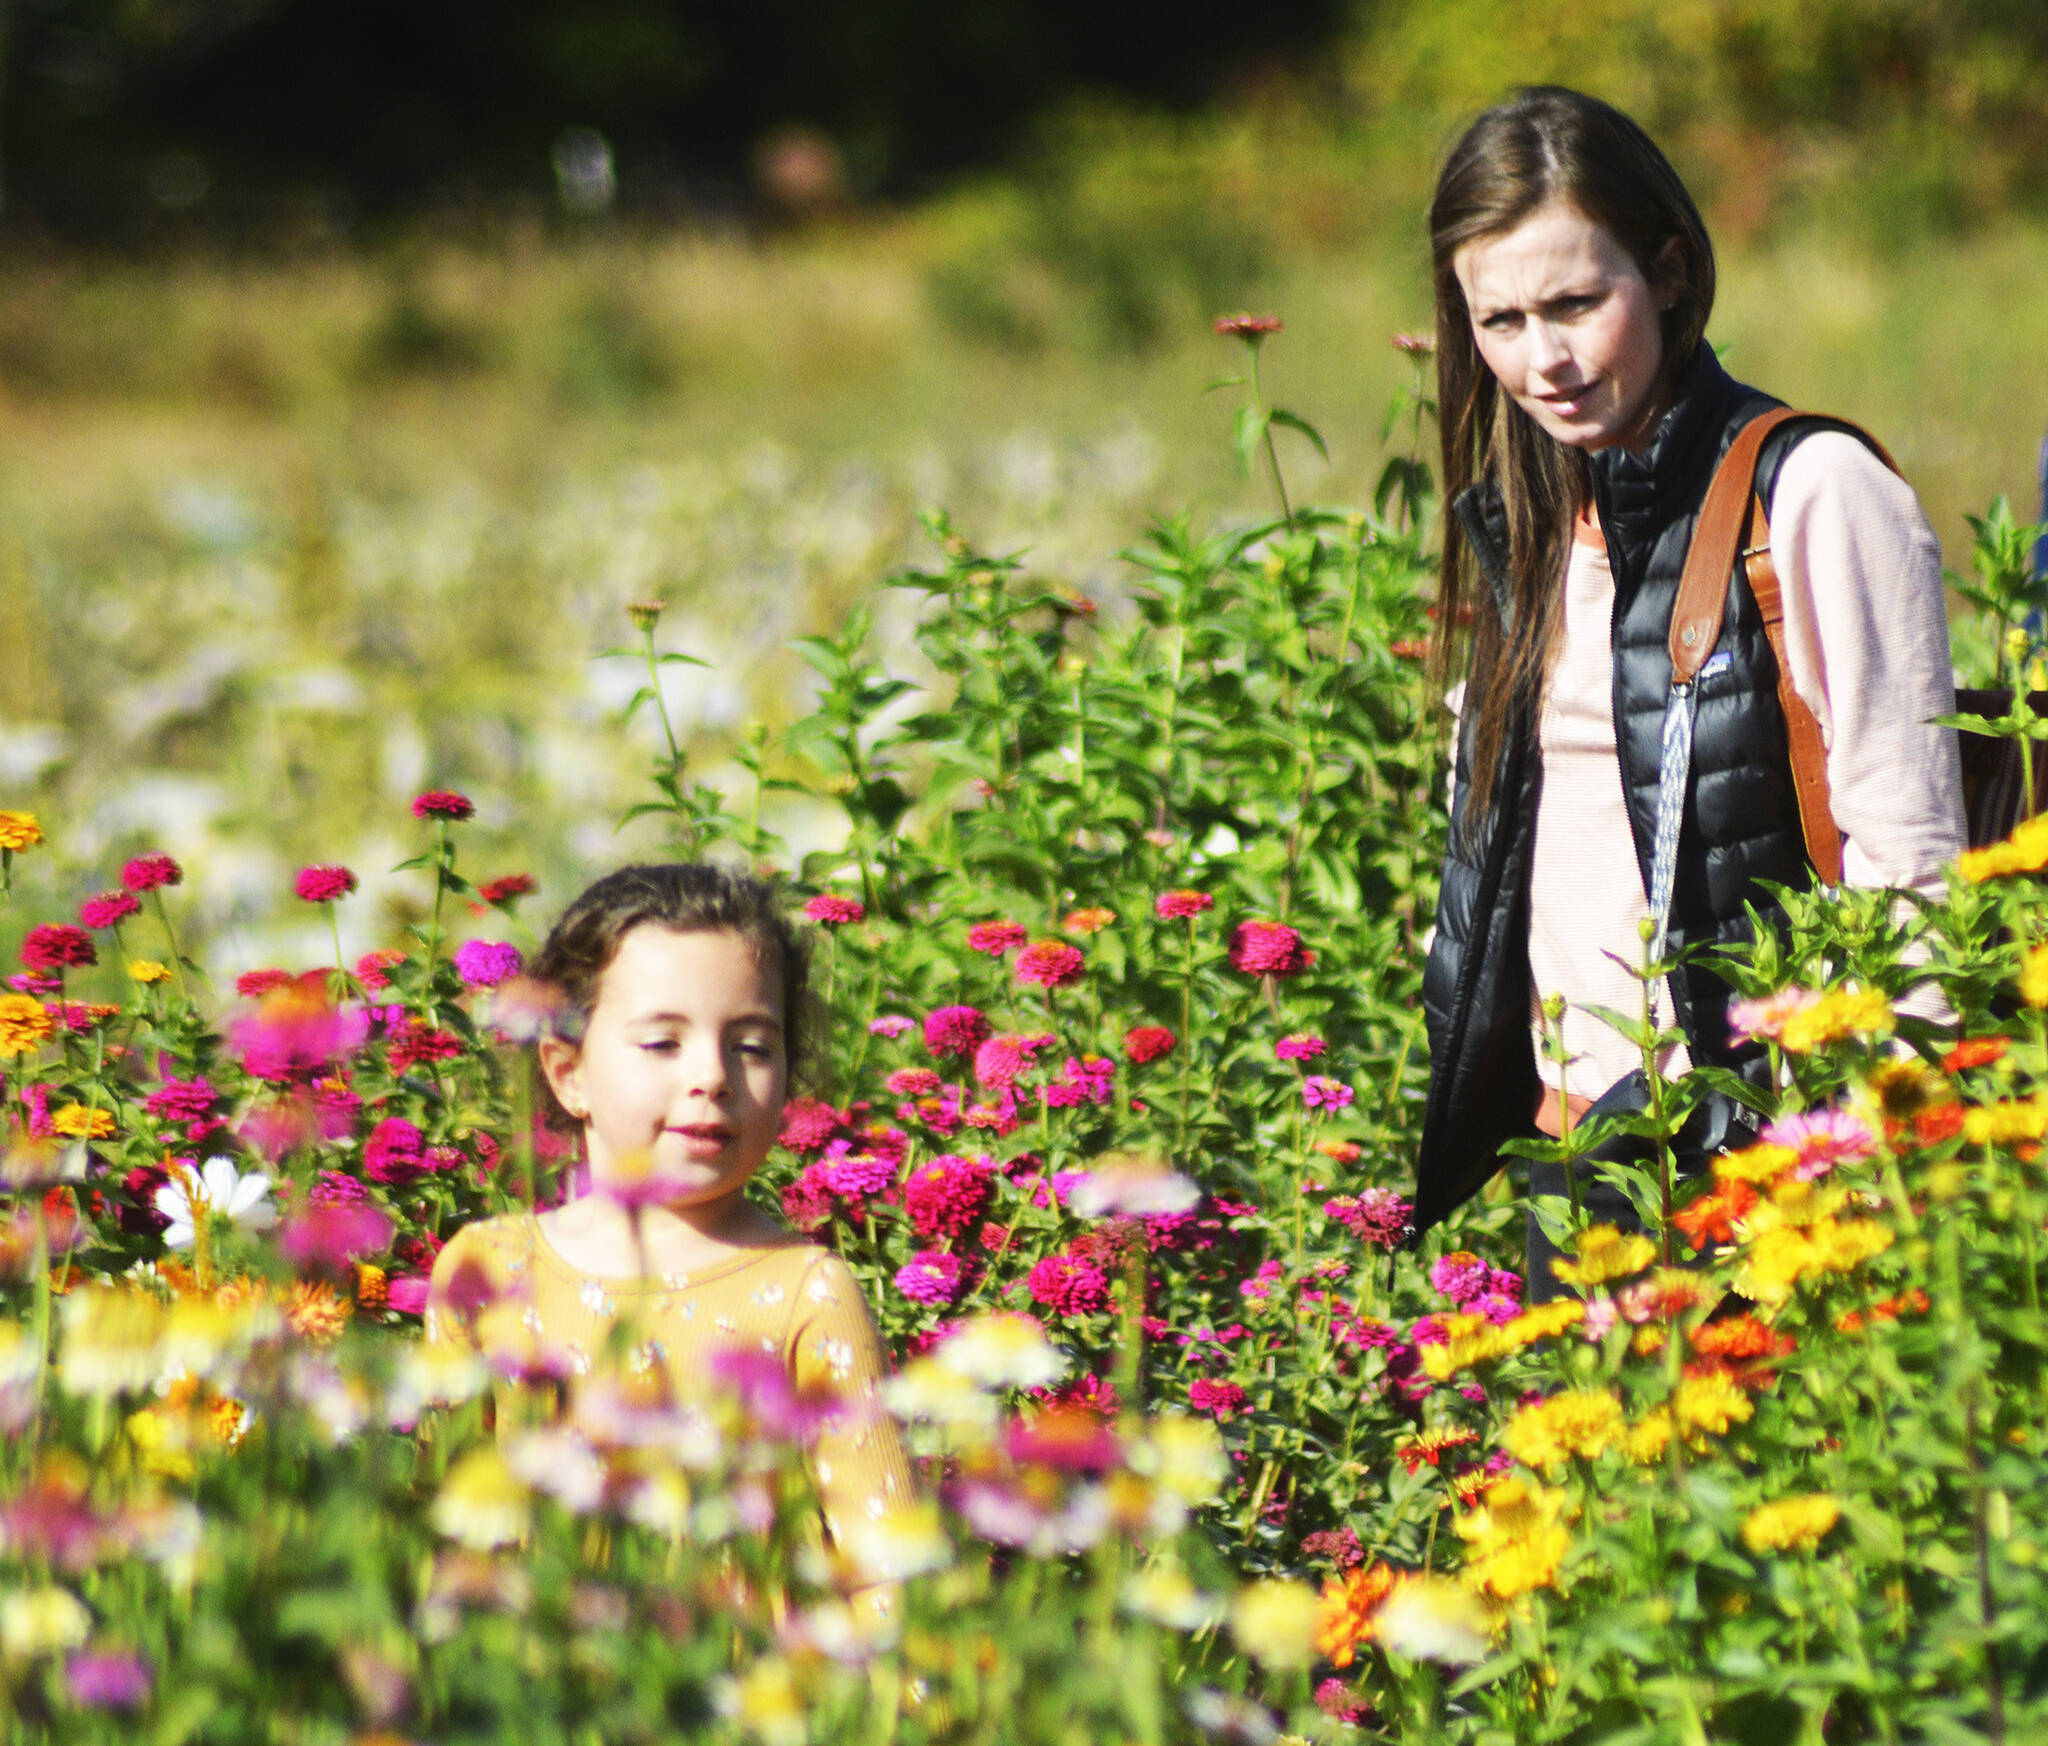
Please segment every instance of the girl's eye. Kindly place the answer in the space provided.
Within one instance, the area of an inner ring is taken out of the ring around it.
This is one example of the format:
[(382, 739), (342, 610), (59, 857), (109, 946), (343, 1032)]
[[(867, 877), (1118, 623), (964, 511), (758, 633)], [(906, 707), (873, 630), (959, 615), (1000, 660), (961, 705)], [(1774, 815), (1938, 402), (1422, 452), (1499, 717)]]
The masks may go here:
[(765, 1040), (750, 1040), (739, 1043), (738, 1050), (742, 1055), (756, 1059), (772, 1059), (775, 1053), (774, 1046)]
[(658, 1038), (640, 1044), (643, 1051), (656, 1054), (673, 1054), (679, 1046), (675, 1038)]

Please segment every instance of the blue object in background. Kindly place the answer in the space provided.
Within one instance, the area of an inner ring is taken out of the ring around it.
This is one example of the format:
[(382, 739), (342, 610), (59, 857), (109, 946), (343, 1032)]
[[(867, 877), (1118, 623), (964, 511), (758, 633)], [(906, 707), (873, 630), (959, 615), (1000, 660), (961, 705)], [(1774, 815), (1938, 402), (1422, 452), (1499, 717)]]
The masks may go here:
[(2040, 499), (2039, 520), (2044, 530), (2035, 543), (2033, 559), (2034, 576), (2036, 580), (2048, 579), (2048, 437), (2044, 437), (2039, 454), (2038, 471)]

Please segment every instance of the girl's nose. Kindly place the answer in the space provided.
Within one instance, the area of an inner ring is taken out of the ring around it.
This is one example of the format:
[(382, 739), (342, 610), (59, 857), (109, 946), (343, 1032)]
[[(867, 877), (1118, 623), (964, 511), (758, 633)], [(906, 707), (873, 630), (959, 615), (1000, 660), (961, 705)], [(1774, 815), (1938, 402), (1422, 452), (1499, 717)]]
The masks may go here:
[(685, 1077), (688, 1090), (694, 1094), (716, 1097), (724, 1096), (727, 1086), (727, 1066), (724, 1049), (713, 1039), (689, 1048), (684, 1060)]

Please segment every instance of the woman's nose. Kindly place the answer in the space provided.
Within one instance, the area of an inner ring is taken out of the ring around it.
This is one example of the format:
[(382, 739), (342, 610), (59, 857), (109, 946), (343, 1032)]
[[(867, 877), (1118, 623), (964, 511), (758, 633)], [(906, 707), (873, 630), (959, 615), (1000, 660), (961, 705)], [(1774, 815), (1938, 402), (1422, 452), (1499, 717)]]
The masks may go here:
[(1532, 318), (1527, 327), (1528, 358), (1530, 367), (1539, 372), (1550, 373), (1569, 362), (1570, 353), (1559, 332), (1550, 322)]

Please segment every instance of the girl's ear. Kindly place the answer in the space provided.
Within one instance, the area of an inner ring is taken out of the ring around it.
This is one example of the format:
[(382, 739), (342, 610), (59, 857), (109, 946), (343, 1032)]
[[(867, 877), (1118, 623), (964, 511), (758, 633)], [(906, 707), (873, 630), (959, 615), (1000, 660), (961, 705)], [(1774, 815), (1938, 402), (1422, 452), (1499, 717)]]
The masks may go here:
[(565, 1039), (551, 1036), (542, 1039), (538, 1045), (538, 1058), (544, 1076), (556, 1099), (571, 1118), (578, 1121), (587, 1120), (590, 1111), (584, 1094), (580, 1046)]

